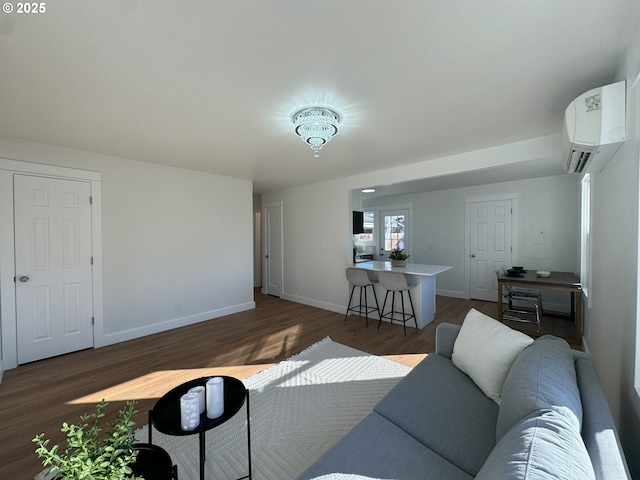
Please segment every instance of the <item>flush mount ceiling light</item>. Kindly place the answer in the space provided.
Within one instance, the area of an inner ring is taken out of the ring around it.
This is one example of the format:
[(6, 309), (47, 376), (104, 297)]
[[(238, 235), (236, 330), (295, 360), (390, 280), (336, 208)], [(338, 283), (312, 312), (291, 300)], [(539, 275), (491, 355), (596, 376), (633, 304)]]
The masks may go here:
[(366, 188), (361, 190), (362, 193), (374, 193), (375, 191), (375, 189), (373, 188)]
[(295, 127), (295, 132), (313, 149), (315, 158), (319, 157), (319, 151), (325, 144), (329, 142), (338, 131), (338, 126), (340, 122), (340, 116), (334, 111), (325, 107), (309, 107), (298, 111), (294, 114), (292, 119)]

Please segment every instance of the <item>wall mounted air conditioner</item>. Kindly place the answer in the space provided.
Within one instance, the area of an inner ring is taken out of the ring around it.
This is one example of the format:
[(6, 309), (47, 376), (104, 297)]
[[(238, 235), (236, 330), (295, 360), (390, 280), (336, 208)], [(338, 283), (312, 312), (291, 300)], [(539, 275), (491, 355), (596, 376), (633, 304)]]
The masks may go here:
[(625, 140), (625, 112), (626, 108), (625, 89), (626, 83), (622, 81), (613, 84), (589, 90), (570, 103), (565, 112), (563, 131), (563, 140), (564, 144), (563, 155), (564, 169), (570, 173), (600, 172)]

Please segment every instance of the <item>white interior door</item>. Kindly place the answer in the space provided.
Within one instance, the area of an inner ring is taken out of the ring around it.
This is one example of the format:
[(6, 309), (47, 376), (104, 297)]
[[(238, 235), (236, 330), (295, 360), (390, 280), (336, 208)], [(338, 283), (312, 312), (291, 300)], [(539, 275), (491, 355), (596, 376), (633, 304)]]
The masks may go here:
[(512, 257), (512, 199), (470, 203), (469, 227), (469, 281), (471, 298), (489, 301), (497, 301), (497, 279), (495, 271), (502, 266), (511, 265)]
[(283, 249), (282, 226), (282, 204), (278, 204), (263, 207), (264, 227), (264, 268), (263, 273), (265, 281), (263, 282), (265, 294), (281, 297), (282, 291), (282, 255)]
[(409, 254), (409, 237), (408, 233), (409, 227), (409, 209), (400, 209), (396, 210), (380, 211), (380, 261), (388, 260), (389, 251), (397, 247), (403, 249)]
[(91, 228), (90, 183), (24, 175), (14, 175), (14, 222), (16, 274), (15, 285), (16, 292), (17, 342), (18, 363), (24, 363), (87, 348), (93, 347), (93, 305), (91, 253)]

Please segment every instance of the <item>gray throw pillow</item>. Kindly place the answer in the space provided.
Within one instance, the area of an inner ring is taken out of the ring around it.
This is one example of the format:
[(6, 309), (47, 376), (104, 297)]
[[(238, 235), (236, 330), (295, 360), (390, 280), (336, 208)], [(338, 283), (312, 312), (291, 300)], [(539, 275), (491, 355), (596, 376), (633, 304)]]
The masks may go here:
[(477, 480), (494, 480), (498, 479), (521, 480), (585, 480), (596, 479), (593, 467), (582, 438), (568, 417), (555, 410), (541, 410), (517, 423), (501, 439), (493, 450), (475, 478)]
[(576, 378), (574, 359), (569, 346), (566, 341), (557, 337), (547, 335), (539, 338), (521, 352), (514, 362), (504, 382), (496, 429), (496, 438), (498, 442), (506, 432), (521, 419), (540, 409), (555, 409), (569, 418), (577, 432), (581, 432), (582, 416), (582, 404)]

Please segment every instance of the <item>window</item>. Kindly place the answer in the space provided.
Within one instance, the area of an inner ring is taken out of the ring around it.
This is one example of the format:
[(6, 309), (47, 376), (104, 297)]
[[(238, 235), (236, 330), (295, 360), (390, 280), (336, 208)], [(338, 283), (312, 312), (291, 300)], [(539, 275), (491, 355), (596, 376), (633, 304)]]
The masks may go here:
[(580, 274), (582, 286), (584, 294), (587, 299), (587, 306), (590, 307), (590, 301), (589, 294), (591, 279), (591, 188), (591, 175), (586, 173), (581, 182), (581, 243)]
[(358, 234), (356, 238), (358, 243), (374, 243), (375, 239), (374, 236), (375, 212), (364, 212), (363, 217), (364, 217), (363, 222), (364, 229), (364, 233)]

